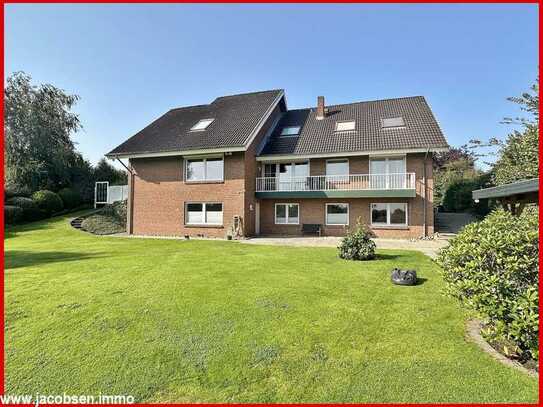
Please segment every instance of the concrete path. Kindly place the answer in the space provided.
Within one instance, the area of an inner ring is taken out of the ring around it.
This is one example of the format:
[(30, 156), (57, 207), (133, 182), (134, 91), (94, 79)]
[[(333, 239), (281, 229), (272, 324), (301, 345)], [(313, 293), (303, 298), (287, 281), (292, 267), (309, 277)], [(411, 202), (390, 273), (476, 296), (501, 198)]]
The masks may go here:
[[(439, 250), (448, 245), (447, 239), (423, 240), (418, 240), (414, 241), (403, 239), (394, 239), (374, 238), (378, 249), (390, 249), (413, 250), (419, 251), (432, 258), (436, 257)], [(239, 241), (242, 243), (249, 244), (274, 245), (317, 247), (337, 247), (341, 239), (338, 237), (259, 237)]]

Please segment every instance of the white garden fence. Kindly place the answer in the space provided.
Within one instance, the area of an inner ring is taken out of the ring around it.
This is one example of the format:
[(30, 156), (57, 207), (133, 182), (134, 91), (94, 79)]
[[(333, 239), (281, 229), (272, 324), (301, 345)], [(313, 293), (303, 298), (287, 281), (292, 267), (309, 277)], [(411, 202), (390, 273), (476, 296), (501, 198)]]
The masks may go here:
[(115, 202), (124, 200), (128, 198), (128, 185), (114, 185), (110, 186), (108, 181), (104, 181), (102, 182), (96, 182), (95, 187), (95, 201), (94, 206), (96, 209), (97, 205), (111, 204)]

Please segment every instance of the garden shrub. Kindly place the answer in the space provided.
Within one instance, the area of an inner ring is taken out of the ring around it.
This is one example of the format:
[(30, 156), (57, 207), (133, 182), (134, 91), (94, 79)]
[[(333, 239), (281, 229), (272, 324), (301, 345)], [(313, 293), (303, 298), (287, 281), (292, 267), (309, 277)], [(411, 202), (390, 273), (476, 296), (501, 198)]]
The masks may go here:
[(36, 204), (35, 203), (32, 199), (25, 197), (21, 196), (17, 196), (15, 197), (9, 198), (6, 202), (7, 205), (10, 205), (19, 207), (23, 209), (24, 210), (26, 209), (37, 208)]
[(44, 211), (49, 215), (54, 213), (59, 212), (63, 209), (63, 202), (59, 195), (51, 191), (47, 190), (42, 190), (34, 193), (32, 196), (33, 201), (35, 202), (38, 208)]
[(463, 305), (477, 313), (484, 321), (486, 326), (482, 333), (489, 342), (498, 346), (503, 353), (524, 360), (531, 358), (538, 360), (538, 220), (537, 209), (527, 208), (518, 218), (498, 208), (482, 221), (466, 226), (458, 236), (450, 241), (450, 245), (442, 250), (438, 258), (446, 285), (446, 293), (458, 299)]
[(366, 226), (358, 221), (356, 227), (353, 229), (348, 231), (347, 235), (342, 239), (338, 247), (339, 253), (339, 257), (343, 259), (354, 260), (369, 260), (375, 258), (375, 250), (376, 246), (374, 241), (371, 238), (371, 233)]
[(22, 220), (23, 216), (23, 209), (17, 206), (9, 205), (5, 205), (4, 208), (4, 218), (5, 224), (8, 224), (13, 225), (18, 223)]
[(45, 218), (48, 216), (46, 212), (38, 208), (36, 204), (32, 199), (24, 197), (17, 196), (7, 200), (6, 204), (16, 206), (22, 208), (23, 210), (22, 220), (29, 222), (40, 220)]
[(32, 208), (28, 208), (23, 210), (23, 217), (24, 221), (28, 222), (32, 222), (44, 219), (48, 217), (49, 216), (47, 212), (36, 207)]
[(5, 186), (4, 191), (4, 195), (6, 200), (9, 198), (15, 197), (17, 196), (30, 197), (31, 193), (32, 193), (30, 189), (27, 187), (12, 183), (6, 183)]
[(81, 197), (78, 191), (70, 188), (62, 188), (58, 193), (63, 203), (65, 209), (71, 209), (76, 207), (81, 204)]

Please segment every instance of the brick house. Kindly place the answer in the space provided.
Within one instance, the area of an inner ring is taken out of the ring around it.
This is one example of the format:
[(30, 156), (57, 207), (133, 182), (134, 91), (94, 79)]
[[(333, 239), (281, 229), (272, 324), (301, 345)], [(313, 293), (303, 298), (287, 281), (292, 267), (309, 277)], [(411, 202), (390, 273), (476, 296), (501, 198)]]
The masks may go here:
[(268, 235), (300, 235), (309, 230), (319, 230), (323, 236), (344, 235), (347, 226), (354, 225), (359, 217), (379, 237), (415, 237), (433, 233), (433, 212), (432, 208), (433, 168), (432, 153), (447, 150), (447, 143), (425, 99), (419, 96), (326, 106), (323, 97), (318, 98), (316, 108), (288, 110), (284, 90), (271, 90), (216, 98), (211, 104), (172, 109), (106, 155), (111, 158), (129, 159), (128, 233), (141, 235), (224, 237), (233, 233), (243, 236)]

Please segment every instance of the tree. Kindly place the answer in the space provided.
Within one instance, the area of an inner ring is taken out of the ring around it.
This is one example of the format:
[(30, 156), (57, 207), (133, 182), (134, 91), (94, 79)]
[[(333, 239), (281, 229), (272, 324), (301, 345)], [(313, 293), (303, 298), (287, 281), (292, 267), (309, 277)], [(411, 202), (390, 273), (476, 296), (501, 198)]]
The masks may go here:
[(539, 163), (539, 130), (538, 126), (539, 112), (539, 95), (538, 90), (539, 86), (538, 81), (531, 87), (530, 92), (523, 93), (520, 97), (508, 98), (512, 101), (520, 105), (522, 110), (529, 113), (531, 117), (527, 118), (505, 119), (509, 122), (522, 124), (523, 131), (515, 131), (509, 134), (505, 142), (501, 143), (498, 153), (498, 159), (494, 166), (494, 175), (493, 180), (496, 185), (504, 184), (524, 179), (537, 178), (539, 175), (538, 167)]
[(5, 107), (4, 114), (6, 183), (12, 183), (28, 187), (33, 190), (44, 188), (56, 189), (70, 182), (70, 176), (67, 168), (75, 153), (74, 142), (70, 139), (71, 134), (79, 130), (81, 126), (78, 115), (70, 111), (79, 99), (78, 95), (70, 95), (50, 84), (35, 86), (31, 84), (31, 77), (23, 72), (16, 72), (7, 78), (5, 92)]
[(440, 169), (445, 167), (449, 164), (456, 161), (462, 160), (472, 168), (474, 167), (476, 159), (474, 152), (468, 149), (466, 145), (458, 147), (452, 147), (447, 151), (434, 154), (434, 165), (436, 169)]
[(97, 181), (108, 181), (112, 184), (127, 184), (127, 174), (125, 171), (117, 169), (113, 166), (103, 157), (97, 164), (94, 170), (94, 179)]
[(539, 160), (539, 135), (538, 126), (534, 124), (527, 124), (523, 132), (515, 131), (510, 134), (498, 153), (499, 158), (494, 166), (493, 173), (494, 173), (493, 180), (496, 185), (500, 185), (524, 179), (537, 178), (539, 174), (538, 168)]

